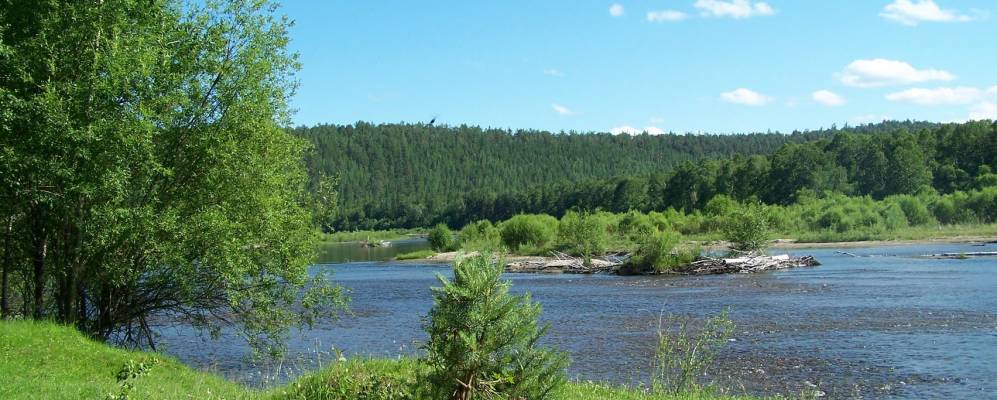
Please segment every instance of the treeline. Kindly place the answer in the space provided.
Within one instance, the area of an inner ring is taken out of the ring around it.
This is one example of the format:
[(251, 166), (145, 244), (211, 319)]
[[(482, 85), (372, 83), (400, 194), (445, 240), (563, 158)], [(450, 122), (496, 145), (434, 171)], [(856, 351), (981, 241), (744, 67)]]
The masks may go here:
[[(482, 218), (502, 218), (521, 210), (537, 208), (525, 200), (533, 201), (537, 193), (524, 191), (531, 188), (573, 187), (584, 182), (622, 176), (643, 176), (670, 171), (682, 164), (737, 155), (765, 155), (789, 143), (803, 143), (832, 136), (837, 129), (780, 134), (770, 133), (728, 135), (627, 135), (560, 133), (530, 130), (515, 131), (465, 126), (450, 127), (415, 124), (372, 124), (359, 122), (350, 126), (326, 125), (295, 128), (293, 133), (314, 143), (314, 152), (307, 162), (312, 173), (339, 176), (339, 213), (328, 225), (336, 230), (381, 229), (404, 227), (425, 227), (441, 221), (459, 225), (463, 221)], [(850, 129), (863, 132), (881, 132), (886, 130), (932, 128), (934, 123), (893, 122)], [(545, 202), (552, 201), (552, 193), (542, 193)]]
[[(456, 228), (481, 219), (496, 221), (507, 219), (519, 213), (562, 215), (569, 210), (601, 210), (619, 213), (634, 210), (645, 212), (673, 209), (689, 212), (703, 209), (714, 196), (725, 195), (737, 201), (785, 205), (797, 203), (804, 197), (823, 197), (834, 194), (882, 199), (895, 195), (915, 194), (924, 191), (948, 194), (977, 190), (997, 185), (997, 177), (991, 168), (997, 157), (997, 125), (987, 121), (919, 127), (898, 127), (889, 132), (852, 130), (842, 130), (810, 142), (786, 144), (770, 155), (738, 155), (728, 158), (681, 162), (674, 170), (576, 183), (565, 183), (500, 194), (484, 190), (475, 191), (457, 201), (440, 216), (440, 221)], [(962, 223), (986, 218), (979, 215), (974, 218), (956, 218)], [(941, 222), (950, 222), (946, 217)]]
[(631, 260), (640, 271), (661, 271), (692, 261), (701, 251), (695, 246), (677, 247), (684, 239), (728, 241), (737, 251), (757, 251), (765, 248), (772, 238), (790, 238), (805, 242), (824, 242), (870, 240), (919, 239), (940, 233), (941, 225), (956, 225), (948, 228), (947, 232), (958, 234), (993, 234), (997, 217), (997, 183), (979, 190), (959, 191), (943, 195), (931, 190), (923, 190), (914, 195), (892, 195), (880, 200), (867, 196), (851, 196), (833, 194), (817, 197), (802, 191), (796, 203), (788, 205), (767, 205), (752, 201), (740, 202), (726, 195), (717, 195), (700, 210), (685, 212), (671, 208), (663, 211), (611, 213), (606, 211), (588, 212), (569, 211), (559, 218), (545, 214), (519, 214), (500, 222), (481, 220), (465, 225), (456, 233), (441, 223), (430, 232), (429, 241), (435, 251), (451, 251), (459, 249), (466, 251), (508, 252), (519, 255), (547, 255), (554, 250), (585, 258), (613, 252), (626, 252), (634, 255)]

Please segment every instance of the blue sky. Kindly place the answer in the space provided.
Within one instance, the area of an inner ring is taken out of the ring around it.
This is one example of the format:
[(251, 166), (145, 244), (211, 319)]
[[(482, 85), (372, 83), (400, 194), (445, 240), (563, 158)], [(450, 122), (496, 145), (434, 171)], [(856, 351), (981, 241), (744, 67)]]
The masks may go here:
[(891, 119), (957, 121), (997, 117), (997, 24), (991, 14), (997, 10), (997, 2), (986, 0), (798, 0), (512, 1), (287, 1), (281, 10), (295, 20), (291, 45), (304, 62), (295, 102), (297, 124), (424, 121), (438, 115), (440, 123), (569, 131), (637, 130), (716, 133), (808, 129)]

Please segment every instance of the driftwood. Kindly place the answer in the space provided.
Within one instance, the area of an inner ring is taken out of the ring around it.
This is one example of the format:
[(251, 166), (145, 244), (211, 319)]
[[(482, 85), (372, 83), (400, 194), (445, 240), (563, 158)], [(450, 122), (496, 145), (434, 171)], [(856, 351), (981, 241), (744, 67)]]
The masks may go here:
[(505, 271), (511, 273), (563, 273), (584, 274), (603, 273), (615, 271), (622, 263), (618, 260), (613, 260), (606, 258), (591, 258), (587, 264), (584, 259), (567, 255), (563, 253), (554, 251), (552, 257), (511, 262), (505, 266)]
[(742, 257), (732, 258), (722, 258), (700, 257), (694, 262), (676, 268), (671, 272), (682, 274), (700, 275), (736, 273), (751, 273), (772, 270), (777, 270), (798, 267), (807, 267), (821, 265), (811, 256), (807, 256), (796, 258), (785, 255), (770, 256), (754, 255), (747, 255)]
[[(752, 254), (734, 258), (722, 258), (700, 257), (694, 262), (674, 268), (667, 273), (694, 275), (738, 273), (751, 273), (772, 270), (776, 270), (807, 266), (816, 266), (821, 264), (817, 260), (810, 256), (794, 258), (787, 255), (767, 256)], [(505, 267), (505, 271), (511, 273), (567, 273), (576, 274), (617, 273), (626, 275), (635, 273), (625, 268), (628, 255), (609, 255), (599, 258), (592, 258), (587, 264), (582, 258), (574, 257), (558, 252), (553, 252), (551, 257), (522, 260), (508, 263)]]

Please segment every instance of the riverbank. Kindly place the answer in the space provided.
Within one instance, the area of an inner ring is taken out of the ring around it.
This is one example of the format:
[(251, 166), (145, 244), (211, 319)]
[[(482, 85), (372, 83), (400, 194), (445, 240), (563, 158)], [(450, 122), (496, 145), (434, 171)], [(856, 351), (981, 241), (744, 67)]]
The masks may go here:
[[(966, 236), (958, 236), (912, 239), (878, 240), (848, 241), (842, 242), (800, 242), (793, 239), (778, 239), (771, 241), (770, 253), (782, 250), (793, 250), (843, 248), (885, 247), (919, 245), (950, 244), (980, 244), (997, 243), (997, 235), (970, 235)], [(461, 252), (444, 252), (431, 254), (425, 253), (426, 257), (399, 259), (394, 261), (404, 263), (452, 263)], [(729, 250), (729, 244), (722, 241), (708, 241), (694, 240), (683, 243), (688, 246), (699, 246), (706, 253), (723, 252)], [(551, 257), (536, 256), (508, 255), (505, 260), (510, 263), (523, 263), (549, 261), (555, 259)]]
[[(119, 349), (89, 339), (72, 328), (44, 322), (20, 321), (0, 321), (0, 377), (4, 378), (0, 390), (0, 399), (75, 399), (79, 398), (204, 399), (418, 399), (419, 372), (422, 367), (416, 359), (355, 359), (338, 363), (284, 385), (265, 390), (250, 388), (224, 379), (208, 372), (195, 371), (171, 357), (155, 353)], [(705, 393), (696, 393), (672, 396), (657, 396), (630, 389), (589, 382), (566, 384), (558, 399), (692, 400), (734, 399)]]

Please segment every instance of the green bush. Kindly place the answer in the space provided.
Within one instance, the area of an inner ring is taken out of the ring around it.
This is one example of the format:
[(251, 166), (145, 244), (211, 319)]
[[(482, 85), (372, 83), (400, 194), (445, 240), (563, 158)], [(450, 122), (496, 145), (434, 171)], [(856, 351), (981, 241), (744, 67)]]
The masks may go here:
[(499, 228), (502, 243), (514, 252), (518, 252), (521, 247), (527, 246), (535, 251), (541, 251), (550, 245), (555, 235), (558, 223), (557, 219), (548, 215), (532, 215), (520, 214), (502, 223)]
[(887, 199), (888, 202), (894, 202), (899, 205), (905, 215), (909, 225), (914, 226), (927, 225), (935, 222), (931, 213), (927, 207), (919, 198), (908, 195), (900, 195), (898, 196), (893, 196)]
[(768, 220), (759, 206), (746, 205), (735, 209), (725, 215), (722, 230), (724, 240), (730, 242), (732, 250), (747, 252), (755, 252), (764, 250), (768, 246), (769, 236)]
[(274, 399), (289, 400), (404, 400), (426, 398), (418, 378), (418, 372), (425, 368), (417, 360), (411, 359), (389, 360), (378, 360), (359, 360), (339, 361), (320, 373), (309, 375), (289, 384), (283, 392)]
[(571, 254), (582, 257), (587, 261), (594, 255), (601, 255), (606, 252), (608, 237), (605, 226), (597, 217), (590, 214), (578, 213), (569, 211), (561, 219), (558, 226), (558, 247)]
[(636, 242), (645, 237), (651, 235), (659, 229), (649, 215), (639, 213), (631, 211), (623, 216), (619, 221), (617, 225), (617, 232), (625, 239), (632, 242)]
[(458, 235), (460, 248), (466, 251), (488, 251), (492, 252), (500, 250), (502, 245), (500, 231), (489, 220), (483, 220), (470, 223), (461, 229)]
[(675, 248), (680, 239), (679, 235), (671, 232), (657, 232), (648, 236), (641, 241), (620, 273), (625, 274), (664, 273), (678, 266), (692, 262), (701, 252), (698, 248), (692, 248), (681, 250)]
[(434, 251), (443, 252), (456, 250), (457, 246), (457, 242), (453, 233), (446, 225), (441, 223), (435, 226), (430, 232), (428, 236), (428, 240), (431, 247)]
[(701, 329), (696, 330), (671, 315), (659, 322), (657, 347), (653, 363), (651, 391), (656, 394), (670, 394), (693, 393), (701, 389), (697, 379), (704, 376), (718, 354), (727, 344), (733, 333), (735, 325), (729, 318), (729, 313), (725, 310), (720, 315), (707, 319)]
[(564, 354), (550, 349), (538, 347), (537, 342), (548, 328), (538, 326), (537, 319), (541, 312), (540, 304), (531, 301), (529, 294), (518, 296), (509, 295), (510, 282), (501, 280), (503, 262), (493, 262), (489, 254), (458, 260), (453, 265), (453, 280), (437, 275), (442, 287), (432, 288), (435, 303), (428, 316), (428, 322), (425, 328), (429, 336), (426, 359), (431, 369), (428, 377), (438, 399), (504, 398), (509, 399), (550, 399), (566, 381), (564, 372), (568, 362)]
[(908, 227), (908, 221), (906, 215), (901, 207), (895, 203), (891, 203), (882, 208), (881, 213), (886, 229), (891, 230), (896, 230)]

